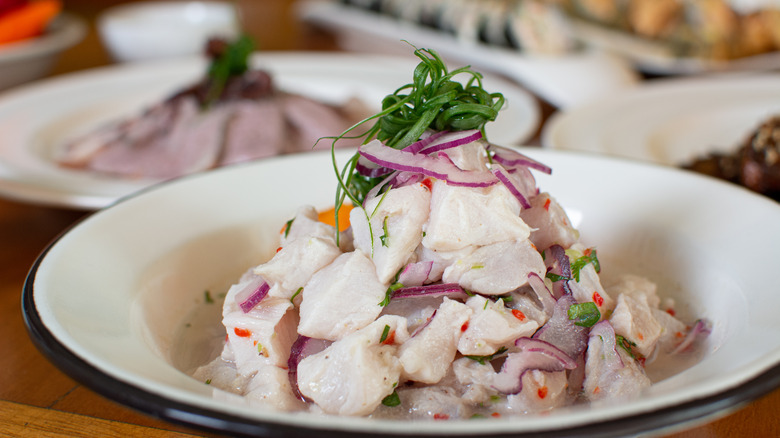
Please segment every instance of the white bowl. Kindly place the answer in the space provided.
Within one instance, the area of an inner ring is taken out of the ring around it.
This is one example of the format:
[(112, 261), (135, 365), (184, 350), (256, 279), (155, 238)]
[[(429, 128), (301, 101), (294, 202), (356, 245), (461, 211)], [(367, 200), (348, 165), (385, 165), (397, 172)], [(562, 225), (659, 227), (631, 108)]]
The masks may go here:
[(0, 45), (0, 91), (43, 77), (48, 73), (60, 54), (65, 50), (73, 46), (82, 40), (86, 32), (86, 26), (82, 19), (69, 14), (62, 14), (53, 21), (45, 33), (41, 36), (7, 44)]
[(240, 29), (238, 13), (233, 3), (213, 1), (192, 1), (172, 2), (143, 2), (124, 4), (109, 8), (98, 15), (97, 24), (100, 37), (114, 59), (121, 62), (134, 61), (191, 55), (202, 52), (209, 38), (214, 37), (235, 38), (239, 33)]
[[(92, 215), (59, 238), (34, 264), (24, 288), (23, 311), (33, 340), (55, 364), (77, 380), (101, 394), (142, 411), (175, 422), (229, 434), (342, 436), (349, 435), (400, 436), (412, 433), (409, 422), (300, 414), (253, 409), (234, 401), (214, 399), (211, 387), (183, 372), (219, 354), (208, 347), (224, 339), (219, 304), (208, 304), (203, 292), (208, 289), (215, 297), (248, 268), (273, 254), (277, 232), (302, 203), (325, 209), (332, 203), (336, 184), (329, 154), (312, 153), (273, 159), (192, 176), (161, 185)], [(540, 188), (552, 192), (567, 209), (587, 245), (597, 245), (603, 273), (632, 272), (656, 280), (661, 296), (674, 297), (685, 318), (705, 317), (714, 324), (701, 363), (658, 383), (631, 402), (565, 408), (543, 415), (473, 421), (414, 422), (413, 433), (420, 436), (566, 435), (571, 436), (617, 436), (681, 427), (722, 415), (780, 386), (780, 301), (774, 267), (780, 255), (780, 204), (733, 185), (671, 168), (582, 154), (528, 148), (521, 151), (552, 166), (553, 176), (537, 175)], [(350, 150), (336, 154), (343, 165)]]

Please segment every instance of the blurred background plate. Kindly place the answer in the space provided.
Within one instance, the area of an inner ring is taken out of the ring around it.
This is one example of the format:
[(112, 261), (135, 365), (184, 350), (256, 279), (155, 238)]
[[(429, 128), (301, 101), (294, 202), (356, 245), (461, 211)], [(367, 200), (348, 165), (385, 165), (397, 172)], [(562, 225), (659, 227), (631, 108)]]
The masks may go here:
[[(154, 180), (137, 180), (107, 176), (59, 167), (54, 159), (67, 141), (107, 124), (139, 113), (144, 109), (199, 79), (205, 71), (206, 61), (198, 56), (171, 60), (131, 63), (85, 71), (20, 87), (0, 96), (0, 196), (41, 204), (84, 209), (101, 208), (128, 194), (158, 182)], [(412, 73), (417, 63), (414, 59), (379, 55), (301, 52), (270, 52), (256, 55), (253, 59), (254, 66), (269, 70), (278, 88), (330, 103), (342, 103), (354, 97), (364, 101), (372, 109), (376, 109), (384, 96), (412, 80)], [(494, 76), (487, 76), (484, 81), (486, 89), (500, 91), (506, 96), (507, 105), (487, 131), (490, 141), (507, 145), (519, 145), (537, 133), (540, 117), (537, 101), (520, 87)]]
[[(484, 35), (485, 29), (476, 24), (466, 30), (421, 24), (427, 20), (421, 10), (416, 17), (399, 17), (340, 2), (327, 0), (300, 1), (299, 13), (303, 21), (323, 27), (336, 34), (341, 48), (354, 51), (378, 53), (410, 54), (409, 42), (418, 47), (433, 48), (452, 63), (467, 63), (479, 69), (486, 69), (515, 80), (554, 106), (564, 108), (613, 94), (617, 91), (630, 88), (638, 82), (638, 76), (630, 62), (620, 57), (601, 51), (585, 50), (569, 38), (568, 25), (552, 11), (538, 10), (520, 12), (510, 17), (508, 10), (476, 9), (462, 12), (469, 18), (489, 20), (488, 15), (502, 21), (496, 25), (497, 36)], [(531, 35), (509, 35), (504, 26), (514, 16), (518, 29), (526, 29)], [(473, 6), (488, 8), (499, 3), (487, 2), (472, 2)], [(441, 2), (431, 2), (432, 8), (446, 4)], [(420, 9), (428, 3), (418, 2)], [(536, 22), (539, 28), (531, 28)]]
[(659, 80), (612, 97), (555, 114), (545, 125), (542, 134), (542, 145), (549, 148), (578, 150), (624, 157), (677, 166), (709, 152), (725, 152), (735, 150), (740, 142), (767, 117), (780, 112), (780, 74), (743, 74), (736, 75)]
[(593, 47), (609, 51), (629, 60), (638, 69), (646, 73), (658, 75), (690, 75), (712, 73), (752, 71), (766, 71), (780, 68), (780, 52), (776, 51), (769, 52), (727, 60), (708, 59), (676, 55), (671, 47), (662, 43), (646, 39), (627, 33), (590, 23), (586, 21), (572, 18), (571, 23), (574, 34), (584, 42)]
[(68, 13), (61, 15), (51, 23), (46, 33), (40, 36), (16, 42), (0, 45), (0, 91), (46, 76), (62, 52), (80, 42), (87, 31), (87, 27), (83, 19)]

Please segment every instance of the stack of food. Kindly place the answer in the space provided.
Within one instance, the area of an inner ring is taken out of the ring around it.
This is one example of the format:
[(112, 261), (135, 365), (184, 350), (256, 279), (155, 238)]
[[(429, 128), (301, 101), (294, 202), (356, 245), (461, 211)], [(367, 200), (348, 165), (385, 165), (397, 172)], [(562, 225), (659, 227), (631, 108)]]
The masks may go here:
[[(343, 231), (322, 222), (314, 208), (306, 205), (282, 228), (277, 252), (270, 260), (251, 269), (226, 293), (222, 321), (227, 333), (221, 355), (195, 372), (195, 377), (216, 388), (216, 394), (234, 393), (251, 405), (276, 409), (406, 419), (457, 419), (525, 414), (588, 401), (623, 400), (637, 396), (652, 383), (645, 368), (661, 362), (670, 370), (676, 358), (689, 365), (698, 340), (709, 331), (705, 321), (687, 325), (677, 318), (671, 299), (662, 299), (652, 281), (629, 274), (602, 285), (597, 249), (585, 245), (564, 210), (551, 194), (538, 190), (532, 171), (551, 173), (551, 168), (514, 150), (488, 143), (481, 132), (486, 122), (494, 120), (503, 103), (503, 96), (483, 90), (479, 74), (467, 68), (449, 72), (434, 51), (416, 50), (422, 61), (415, 71), (414, 81), (384, 99), (384, 107), (359, 149), (338, 174), (336, 222), (347, 200), (352, 201), (348, 228)], [(455, 74), (472, 75), (466, 86), (451, 79)]]

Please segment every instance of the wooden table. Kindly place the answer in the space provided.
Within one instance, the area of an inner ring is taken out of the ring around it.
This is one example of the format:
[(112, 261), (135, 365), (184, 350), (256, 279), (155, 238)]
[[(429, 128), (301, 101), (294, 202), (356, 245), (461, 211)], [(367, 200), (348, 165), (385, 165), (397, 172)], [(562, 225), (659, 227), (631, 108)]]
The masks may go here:
[[(39, 253), (58, 234), (89, 213), (32, 205), (0, 199), (0, 326), (0, 436), (76, 436), (91, 437), (106, 436), (129, 437), (183, 436), (204, 435), (199, 432), (167, 423), (132, 411), (100, 396), (69, 378), (48, 362), (37, 350), (28, 337), (22, 318), (20, 298), (25, 276)], [(268, 50), (321, 50), (336, 49), (333, 37), (295, 22), (290, 0), (239, 1), (244, 7), (251, 34)], [(780, 389), (720, 420), (683, 432), (670, 435), (677, 438), (750, 436), (754, 438), (780, 436)], [(65, 0), (68, 9), (90, 20), (90, 32), (83, 42), (65, 53), (55, 68), (54, 75), (109, 64), (110, 60), (100, 44), (94, 30), (94, 18), (99, 9), (107, 5), (110, 1)], [(545, 117), (555, 109), (545, 104)]]

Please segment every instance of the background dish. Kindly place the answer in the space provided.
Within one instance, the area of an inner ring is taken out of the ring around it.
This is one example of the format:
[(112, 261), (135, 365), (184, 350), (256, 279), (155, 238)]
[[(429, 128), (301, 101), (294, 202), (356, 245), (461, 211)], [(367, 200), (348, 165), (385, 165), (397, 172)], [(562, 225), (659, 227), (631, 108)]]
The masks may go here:
[[(171, 421), (232, 434), (283, 434), (294, 436), (316, 431), (318, 436), (401, 435), (408, 433), (408, 423), (354, 418), (336, 418), (252, 410), (234, 401), (213, 399), (210, 387), (185, 375), (177, 350), (202, 342), (186, 332), (186, 320), (206, 308), (203, 290), (222, 291), (242, 272), (273, 252), (278, 228), (304, 202), (323, 209), (331, 204), (335, 180), (328, 154), (314, 153), (276, 158), (187, 177), (163, 185), (92, 215), (61, 237), (36, 261), (25, 285), (23, 304), (27, 326), (35, 342), (55, 364), (85, 385), (114, 400)], [(663, 296), (674, 296), (682, 312), (707, 318), (714, 323), (704, 360), (686, 371), (655, 385), (640, 399), (618, 405), (573, 408), (517, 419), (415, 423), (415, 432), (424, 435), (539, 435), (612, 436), (634, 434), (701, 421), (726, 413), (780, 385), (780, 338), (765, 335), (780, 329), (774, 310), (780, 305), (772, 277), (765, 275), (767, 266), (754, 261), (780, 258), (780, 205), (734, 186), (674, 169), (593, 156), (525, 148), (524, 152), (553, 167), (555, 176), (538, 175), (539, 187), (556, 194), (589, 244), (597, 243), (604, 272), (633, 272), (657, 280)], [(319, 184), (296, 183), (288, 177), (291, 168)], [(210, 318), (218, 329), (220, 306), (211, 304)], [(747, 226), (757, 232), (732, 238)], [(352, 151), (340, 151), (337, 155), (342, 163)], [(723, 214), (723, 205), (742, 205)], [(285, 190), (278, 190), (278, 181), (286, 181)]]
[(57, 59), (61, 52), (78, 43), (84, 36), (87, 30), (84, 20), (71, 14), (62, 14), (52, 22), (46, 33), (38, 37), (7, 44), (0, 45), (0, 90), (4, 90), (39, 78), (47, 74)]
[(625, 32), (590, 23), (581, 19), (570, 18), (574, 35), (585, 43), (593, 47), (606, 50), (614, 53), (629, 60), (640, 70), (647, 73), (662, 75), (686, 75), (721, 72), (752, 71), (767, 71), (777, 69), (780, 65), (780, 51), (771, 52), (727, 60), (718, 60), (678, 56), (674, 54), (671, 48), (661, 43), (638, 37)]
[(549, 148), (578, 150), (619, 156), (677, 166), (712, 151), (735, 151), (742, 140), (767, 117), (780, 112), (780, 75), (753, 75), (743, 74), (717, 77), (662, 80), (595, 102), (556, 114), (546, 123), (542, 133), (542, 144)]
[(604, 52), (581, 50), (573, 50), (555, 53), (533, 53), (472, 41), (464, 41), (449, 33), (392, 18), (334, 1), (310, 0), (301, 2), (300, 13), (303, 20), (325, 27), (338, 35), (340, 45), (345, 49), (372, 53), (409, 54), (409, 47), (403, 40), (408, 41), (417, 46), (434, 48), (446, 58), (463, 63), (469, 63), (479, 69), (486, 69), (506, 76), (521, 83), (556, 107), (566, 108), (628, 88), (638, 82), (638, 77), (630, 64), (621, 58)]
[[(14, 199), (51, 205), (89, 209), (101, 208), (124, 196), (156, 182), (152, 180), (135, 180), (123, 179), (58, 167), (53, 158), (66, 141), (112, 121), (136, 114), (145, 108), (200, 78), (206, 67), (206, 61), (198, 57), (107, 67), (68, 75), (23, 87), (0, 96), (0, 162), (0, 194)], [(416, 60), (409, 58), (344, 54), (290, 53), (262, 53), (253, 57), (253, 65), (270, 70), (278, 87), (333, 103), (340, 103), (357, 96), (369, 105), (380, 102), (384, 96), (402, 85), (411, 82)], [(521, 88), (494, 76), (485, 77), (486, 89), (503, 91), (508, 104), (488, 131), (490, 139), (503, 144), (520, 144), (537, 132), (540, 114), (536, 100)]]
[(233, 41), (238, 35), (240, 26), (238, 12), (234, 3), (211, 1), (191, 1), (181, 2), (154, 1), (138, 3), (127, 3), (111, 7), (102, 12), (97, 20), (97, 26), (102, 42), (109, 50), (113, 58), (120, 62), (168, 58), (176, 56), (197, 55), (202, 51), (209, 38), (220, 37)]

